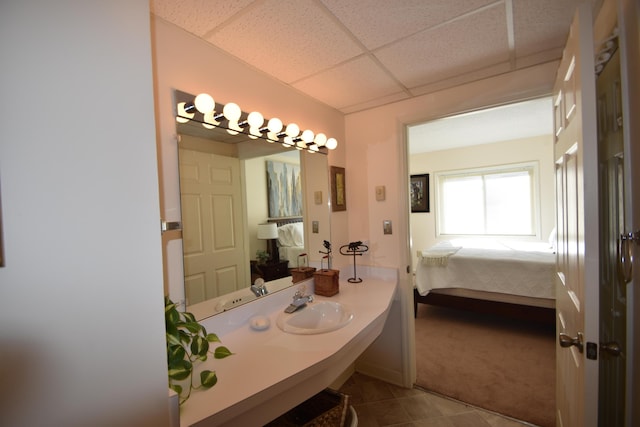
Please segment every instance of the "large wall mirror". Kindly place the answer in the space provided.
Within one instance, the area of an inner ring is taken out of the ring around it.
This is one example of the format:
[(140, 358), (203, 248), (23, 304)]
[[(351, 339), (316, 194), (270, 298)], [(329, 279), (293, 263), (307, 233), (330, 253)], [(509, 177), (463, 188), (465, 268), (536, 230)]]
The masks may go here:
[(291, 285), (290, 268), (320, 260), (323, 240), (330, 240), (329, 183), (327, 156), (322, 152), (315, 152), (253, 136), (246, 130), (242, 131), (242, 121), (248, 114), (241, 112), (240, 126), (226, 124), (221, 116), (209, 118), (183, 110), (185, 104), (193, 103), (194, 95), (175, 90), (173, 103), (176, 107), (184, 273), (184, 290), (186, 309), (200, 319), (225, 311), (260, 297), (251, 287), (259, 277), (265, 280), (267, 289), (272, 292)]

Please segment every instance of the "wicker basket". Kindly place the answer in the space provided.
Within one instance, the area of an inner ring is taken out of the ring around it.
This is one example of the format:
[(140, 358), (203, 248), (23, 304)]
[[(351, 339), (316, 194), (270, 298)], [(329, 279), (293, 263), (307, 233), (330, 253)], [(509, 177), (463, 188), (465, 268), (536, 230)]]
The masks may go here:
[(265, 426), (268, 427), (344, 427), (349, 407), (349, 396), (330, 389), (325, 389)]
[(339, 270), (328, 270), (325, 269), (316, 271), (313, 275), (314, 279), (314, 292), (315, 294), (328, 297), (337, 294), (339, 291)]
[(294, 268), (290, 270), (292, 277), (293, 283), (297, 283), (306, 279), (311, 278), (316, 270), (316, 268), (310, 267), (300, 267), (298, 268)]

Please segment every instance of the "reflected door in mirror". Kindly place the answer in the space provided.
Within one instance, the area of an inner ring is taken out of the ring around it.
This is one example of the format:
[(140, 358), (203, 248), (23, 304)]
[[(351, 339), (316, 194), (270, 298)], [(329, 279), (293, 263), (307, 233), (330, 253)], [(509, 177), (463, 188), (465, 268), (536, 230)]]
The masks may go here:
[(183, 229), (183, 241), (186, 299), (189, 306), (242, 288), (245, 280), (242, 216), (242, 192), (240, 176), (240, 164), (239, 159), (191, 150), (180, 149), (179, 155), (180, 167), (181, 202)]

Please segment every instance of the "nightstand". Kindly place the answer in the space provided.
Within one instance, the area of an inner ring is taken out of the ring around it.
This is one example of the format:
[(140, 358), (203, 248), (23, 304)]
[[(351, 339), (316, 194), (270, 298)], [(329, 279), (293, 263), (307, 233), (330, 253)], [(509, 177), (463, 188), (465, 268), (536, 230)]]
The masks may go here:
[(291, 275), (288, 268), (288, 262), (287, 260), (275, 262), (268, 262), (265, 264), (260, 264), (255, 260), (251, 260), (252, 284), (256, 278), (260, 277), (267, 281), (275, 280), (281, 278), (286, 277)]

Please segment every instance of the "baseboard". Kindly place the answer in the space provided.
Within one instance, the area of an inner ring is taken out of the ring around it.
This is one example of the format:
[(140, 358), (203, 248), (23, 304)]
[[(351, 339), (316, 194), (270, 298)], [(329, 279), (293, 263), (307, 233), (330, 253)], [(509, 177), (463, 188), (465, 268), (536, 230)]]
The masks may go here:
[(361, 373), (370, 377), (384, 381), (388, 383), (396, 385), (400, 387), (405, 387), (403, 383), (403, 376), (402, 372), (397, 371), (382, 367), (366, 362), (356, 361), (355, 366), (355, 371)]

